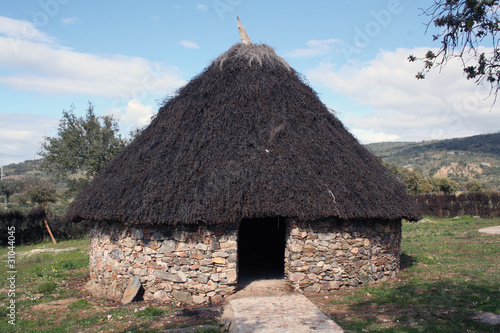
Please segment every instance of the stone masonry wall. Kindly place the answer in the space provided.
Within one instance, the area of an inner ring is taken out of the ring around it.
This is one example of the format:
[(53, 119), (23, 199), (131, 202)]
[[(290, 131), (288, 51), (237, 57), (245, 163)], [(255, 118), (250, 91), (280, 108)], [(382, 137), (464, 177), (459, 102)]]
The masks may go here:
[(219, 303), (225, 296), (235, 292), (237, 277), (237, 226), (213, 227), (190, 227), (143, 226), (127, 227), (117, 224), (96, 224), (91, 228), (90, 239), (90, 276), (93, 290), (106, 298), (120, 300), (133, 275), (139, 277), (144, 290), (144, 299), (162, 302), (178, 301), (198, 304), (207, 303)]
[(348, 288), (364, 283), (394, 278), (399, 271), (401, 234), (401, 221), (357, 222), (345, 222), (326, 220), (313, 223), (302, 223), (290, 221), (287, 227), (287, 237), (285, 253), (285, 275), (287, 282), (293, 290), (298, 290), (315, 293)]

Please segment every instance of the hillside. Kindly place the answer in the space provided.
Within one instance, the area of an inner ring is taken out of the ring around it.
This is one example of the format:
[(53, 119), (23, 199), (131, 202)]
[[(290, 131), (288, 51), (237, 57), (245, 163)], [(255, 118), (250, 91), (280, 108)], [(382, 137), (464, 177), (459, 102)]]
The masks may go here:
[(27, 160), (23, 162), (6, 165), (3, 167), (4, 175), (5, 179), (21, 179), (35, 177), (41, 177), (45, 174), (41, 170), (41, 165), (42, 159), (36, 160)]
[(385, 162), (393, 163), (399, 166), (413, 170), (427, 177), (448, 177), (460, 183), (473, 179), (477, 179), (491, 189), (500, 190), (500, 131), (499, 133), (487, 134), (461, 138), (443, 140), (416, 142), (393, 142), (369, 144), (365, 146)]

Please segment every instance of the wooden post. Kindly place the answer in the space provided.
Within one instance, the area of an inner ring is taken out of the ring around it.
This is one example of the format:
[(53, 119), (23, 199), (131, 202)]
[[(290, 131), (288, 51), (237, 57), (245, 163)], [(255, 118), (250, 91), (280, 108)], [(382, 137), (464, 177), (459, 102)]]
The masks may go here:
[(43, 216), (43, 220), (46, 227), (52, 240), (54, 244), (57, 244), (55, 239), (48, 224), (46, 220), (45, 215), (44, 203), (42, 203)]
[(438, 187), (437, 196), (438, 200), (439, 214), (439, 218), (442, 218), (442, 210), (440, 196), (440, 192)]

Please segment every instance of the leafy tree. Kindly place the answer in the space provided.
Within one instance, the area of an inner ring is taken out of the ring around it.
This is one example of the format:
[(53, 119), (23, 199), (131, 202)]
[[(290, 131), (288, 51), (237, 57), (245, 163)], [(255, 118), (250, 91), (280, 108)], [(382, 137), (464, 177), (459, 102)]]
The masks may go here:
[(85, 118), (76, 116), (73, 112), (74, 106), (68, 111), (63, 110), (63, 117), (60, 122), (58, 130), (58, 135), (55, 137), (45, 137), (40, 154), (44, 159), (43, 167), (50, 172), (54, 173), (60, 177), (81, 172), (88, 178), (92, 178), (125, 146), (126, 142), (119, 133), (119, 129), (116, 120), (111, 116), (103, 116), (99, 117), (95, 115), (93, 105), (89, 101), (89, 106)]
[(34, 204), (40, 204), (50, 202), (56, 202), (57, 200), (56, 192), (54, 184), (48, 181), (43, 179), (36, 178), (25, 181), (24, 186), (24, 193), (27, 200)]
[(76, 197), (77, 194), (89, 183), (89, 179), (83, 178), (73, 178), (67, 180), (67, 189), (63, 195), (67, 198), (71, 198)]
[(404, 168), (400, 168), (394, 164), (386, 164), (386, 167), (404, 183), (406, 187), (408, 192), (415, 195), (431, 193), (433, 189), (433, 186), (428, 178), (423, 177), (422, 175), (414, 171)]
[(425, 178), (421, 175), (411, 170), (405, 169), (401, 169), (399, 173), (399, 177), (403, 180), (406, 185), (408, 191), (412, 194), (416, 195), (420, 194), (424, 194), (432, 192), (433, 186), (430, 184), (429, 180)]
[(436, 192), (446, 194), (452, 194), (456, 192), (459, 188), (459, 185), (454, 181), (447, 178), (434, 178), (433, 180), (432, 178), (432, 183), (434, 186)]
[(472, 180), (465, 183), (465, 187), (468, 192), (481, 192), (483, 189), (483, 185), (480, 181), (476, 180)]
[(9, 199), (12, 195), (16, 193), (21, 192), (22, 188), (22, 186), (21, 182), (17, 181), (7, 180), (3, 180), (5, 181), (0, 182), (0, 193), (4, 194), (6, 199), (5, 204), (6, 208), (9, 202)]
[[(500, 23), (498, 14), (499, 6), (499, 0), (435, 0), (433, 5), (423, 12), (431, 19), (427, 26), (434, 24), (439, 32), (432, 39), (441, 41), (441, 46), (437, 52), (429, 50), (423, 57), (409, 56), (409, 61), (423, 61), (424, 69), (415, 76), (419, 79), (423, 79), (430, 70), (437, 67), (442, 68), (450, 59), (457, 58), (461, 60), (467, 79), (474, 79), (478, 85), (487, 80), (495, 94), (495, 100), (500, 87), (500, 59), (499, 40), (497, 34), (500, 30)], [(492, 49), (484, 49), (479, 46), (488, 46)], [(473, 62), (471, 66), (469, 60)]]

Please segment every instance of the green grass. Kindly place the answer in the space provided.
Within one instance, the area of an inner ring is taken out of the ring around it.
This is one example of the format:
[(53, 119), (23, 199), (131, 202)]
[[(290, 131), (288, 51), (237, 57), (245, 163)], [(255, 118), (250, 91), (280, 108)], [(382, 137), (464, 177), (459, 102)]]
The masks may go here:
[(36, 285), (35, 292), (43, 294), (45, 294), (53, 291), (56, 290), (57, 286), (57, 284), (53, 281), (46, 281)]
[(393, 281), (377, 286), (364, 287), (354, 291), (342, 300), (335, 300), (334, 304), (346, 306), (352, 319), (339, 316), (334, 318), (341, 326), (353, 332), (434, 332), (497, 332), (499, 328), (478, 322), (471, 319), (475, 312), (482, 311), (500, 314), (500, 236), (478, 233), (478, 229), (489, 226), (500, 225), (500, 219), (483, 219), (468, 217), (463, 217), (456, 219), (431, 219), (427, 222), (403, 223), (402, 258), (403, 268), (400, 281)]
[(151, 307), (147, 307), (147, 308), (141, 311), (136, 312), (135, 315), (138, 317), (143, 317), (152, 318), (157, 316), (161, 316), (165, 314), (171, 313), (173, 311), (169, 310), (163, 309), (152, 306)]
[[(63, 330), (51, 325), (52, 316), (44, 315), (37, 316), (32, 320), (22, 319), (23, 315), (32, 314), (31, 308), (35, 305), (69, 297), (78, 291), (61, 288), (66, 281), (88, 275), (88, 239), (61, 242), (56, 244), (46, 242), (33, 245), (24, 245), (15, 248), (16, 258), (14, 270), (16, 271), (16, 327), (9, 324), (5, 315), (0, 318), (0, 332), (62, 332)], [(8, 288), (7, 279), (8, 275), (7, 270), (3, 269), (0, 272), (0, 288)], [(5, 304), (11, 300), (7, 293), (0, 293), (0, 304)], [(7, 257), (8, 248), (0, 248), (0, 260), (4, 261)], [(47, 330), (42, 329), (46, 326), (51, 326)]]
[(73, 310), (79, 310), (92, 308), (92, 306), (90, 302), (85, 299), (80, 299), (68, 305), (68, 309), (69, 308)]

